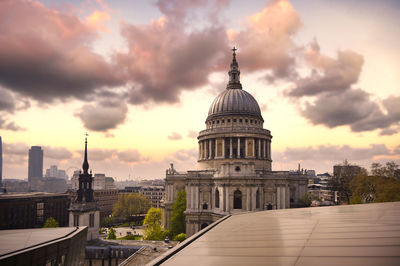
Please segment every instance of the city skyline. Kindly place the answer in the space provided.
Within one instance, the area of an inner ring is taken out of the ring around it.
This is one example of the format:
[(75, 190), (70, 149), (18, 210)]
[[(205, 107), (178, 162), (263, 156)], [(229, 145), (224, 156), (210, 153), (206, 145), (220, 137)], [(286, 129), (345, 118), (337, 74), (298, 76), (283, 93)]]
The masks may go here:
[(178, 1), (158, 1), (153, 4), (99, 1), (1, 1), (0, 6), (0, 33), (5, 37), (0, 39), (0, 133), (3, 143), (3, 178), (26, 178), (28, 170), (28, 151), (31, 146), (42, 146), (44, 155), (44, 170), (55, 164), (62, 169), (73, 167), (81, 168), (83, 154), (82, 145), (84, 132), (89, 131), (88, 157), (92, 171), (123, 180), (129, 177), (163, 178), (170, 163), (174, 163), (176, 170), (195, 169), (198, 156), (197, 133), (205, 128), (205, 119), (213, 99), (224, 90), (228, 81), (228, 68), (233, 46), (238, 48), (237, 55), (243, 88), (254, 96), (262, 110), (264, 125), (272, 133), (272, 170), (295, 170), (299, 162), (304, 169), (315, 169), (317, 173), (332, 172), (332, 166), (345, 160), (368, 168), (372, 162), (400, 161), (400, 95), (398, 89), (400, 82), (400, 56), (396, 47), (400, 34), (396, 19), (400, 14), (400, 5), (395, 1), (363, 1), (363, 5), (346, 1), (254, 1), (245, 6), (239, 1), (189, 1), (183, 4)]

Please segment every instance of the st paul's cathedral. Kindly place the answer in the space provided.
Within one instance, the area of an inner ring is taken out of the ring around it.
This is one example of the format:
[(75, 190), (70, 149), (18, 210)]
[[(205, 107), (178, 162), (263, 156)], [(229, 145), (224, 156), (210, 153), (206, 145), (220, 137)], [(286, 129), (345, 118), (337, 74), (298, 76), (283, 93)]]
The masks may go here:
[(272, 133), (263, 127), (264, 122), (259, 105), (253, 96), (244, 90), (240, 82), (240, 72), (236, 56), (236, 51), (234, 47), (232, 62), (230, 66), (229, 79), (226, 89), (215, 98), (210, 107), (206, 121), (206, 129), (199, 132), (198, 139), (199, 149), (198, 170), (191, 170), (183, 172), (177, 171), (171, 166), (166, 172), (166, 192), (164, 205), (166, 228), (168, 228), (171, 215), (171, 208), (178, 190), (186, 190), (186, 234), (190, 236), (226, 215), (235, 213), (273, 209), (283, 209), (298, 206), (300, 198), (307, 192), (307, 177), (300, 172), (272, 171), (271, 147)]

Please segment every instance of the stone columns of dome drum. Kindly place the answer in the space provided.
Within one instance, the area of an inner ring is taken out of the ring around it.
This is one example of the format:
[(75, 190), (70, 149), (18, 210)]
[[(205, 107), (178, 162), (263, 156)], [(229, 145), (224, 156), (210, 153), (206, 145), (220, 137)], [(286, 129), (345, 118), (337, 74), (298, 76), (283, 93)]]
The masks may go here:
[(237, 141), (237, 157), (235, 158), (240, 158), (240, 153), (241, 155), (240, 148), (240, 139), (238, 136)]
[(212, 159), (212, 142), (210, 138), (208, 141), (209, 146), (208, 144), (208, 151), (209, 149), (208, 155), (208, 159)]
[(267, 158), (266, 148), (266, 146), (267, 148), (266, 143), (267, 142), (264, 138), (263, 143), (263, 148), (264, 146), (263, 153), (263, 158)]
[(232, 141), (233, 143), (232, 137), (228, 138), (230, 139), (230, 153), (229, 158), (233, 158), (233, 145)]
[(247, 158), (249, 154), (248, 153), (248, 138), (245, 138), (245, 158)]
[(202, 157), (201, 150), (201, 142), (199, 142), (199, 146), (198, 151), (199, 149), (199, 154), (198, 159), (201, 160), (201, 155)]
[(258, 155), (257, 155), (260, 160), (261, 158), (261, 145), (262, 139), (258, 139)]
[(204, 147), (204, 141), (202, 141), (200, 142), (201, 146), (201, 160), (205, 159), (204, 158), (204, 152), (205, 154)]
[(203, 152), (204, 150), (203, 156), (203, 160), (207, 158), (207, 143), (205, 139), (203, 142)]

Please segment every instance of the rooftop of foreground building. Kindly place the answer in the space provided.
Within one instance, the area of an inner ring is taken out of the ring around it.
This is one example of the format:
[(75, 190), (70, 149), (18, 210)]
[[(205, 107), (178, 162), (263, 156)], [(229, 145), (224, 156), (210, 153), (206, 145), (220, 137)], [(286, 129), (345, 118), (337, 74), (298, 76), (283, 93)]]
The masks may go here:
[(278, 265), (365, 265), (400, 265), (400, 202), (369, 204), (274, 210), (239, 214), (225, 217), (204, 229), (149, 263), (148, 265)]

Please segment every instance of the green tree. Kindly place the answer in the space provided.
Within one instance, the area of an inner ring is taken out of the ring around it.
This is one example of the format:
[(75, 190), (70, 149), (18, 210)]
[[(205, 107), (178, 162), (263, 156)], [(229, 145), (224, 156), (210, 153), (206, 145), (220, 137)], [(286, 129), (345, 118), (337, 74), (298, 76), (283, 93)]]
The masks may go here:
[(173, 241), (177, 241), (181, 242), (185, 240), (187, 237), (188, 236), (184, 233), (181, 233), (177, 235), (173, 238)]
[[(343, 160), (345, 161), (341, 165), (334, 166), (334, 175), (328, 182), (328, 189), (332, 191), (338, 191), (339, 201), (349, 203), (352, 196), (352, 191), (350, 188), (350, 184), (351, 180), (360, 174), (366, 174), (366, 170), (358, 166), (349, 164), (347, 160)], [(335, 172), (335, 168), (339, 169)]]
[(43, 227), (44, 228), (52, 228), (59, 227), (59, 223), (52, 217), (48, 217), (50, 218), (46, 219), (45, 223)]
[(167, 229), (166, 231), (163, 230), (161, 225), (162, 213), (161, 209), (151, 207), (153, 208), (150, 208), (146, 215), (143, 224), (144, 228), (145, 226), (144, 236), (144, 240), (164, 240), (165, 237), (168, 233)]
[(108, 239), (116, 240), (117, 239), (116, 235), (115, 230), (112, 226), (107, 236), (107, 240)]
[(172, 206), (172, 210), (170, 222), (170, 230), (172, 235), (175, 236), (182, 233), (186, 233), (186, 228), (185, 215), (184, 211), (186, 210), (186, 192), (181, 189), (177, 191), (177, 195), (174, 202)]
[(151, 205), (151, 202), (145, 197), (144, 196), (137, 193), (130, 193), (128, 194), (123, 194), (119, 195), (117, 203), (113, 206), (113, 210), (112, 215), (116, 217), (121, 217), (128, 220), (134, 216), (146, 213)]
[(112, 217), (105, 217), (101, 222), (101, 226), (104, 227), (110, 227), (114, 225), (115, 223), (114, 218)]
[(313, 200), (321, 200), (317, 197), (316, 197), (310, 193), (306, 192), (308, 193), (306, 193), (300, 198), (300, 202), (302, 202), (303, 203), (305, 207), (310, 207), (312, 203)]
[(386, 162), (386, 165), (384, 166), (379, 163), (372, 163), (371, 168), (371, 174), (375, 176), (390, 177), (395, 177), (396, 173), (399, 169), (399, 165), (394, 162), (395, 161), (389, 161), (391, 162)]
[(358, 203), (383, 202), (400, 201), (400, 181), (392, 177), (378, 176), (367, 176), (366, 173), (358, 176), (352, 180), (350, 185), (352, 192), (351, 204)]

